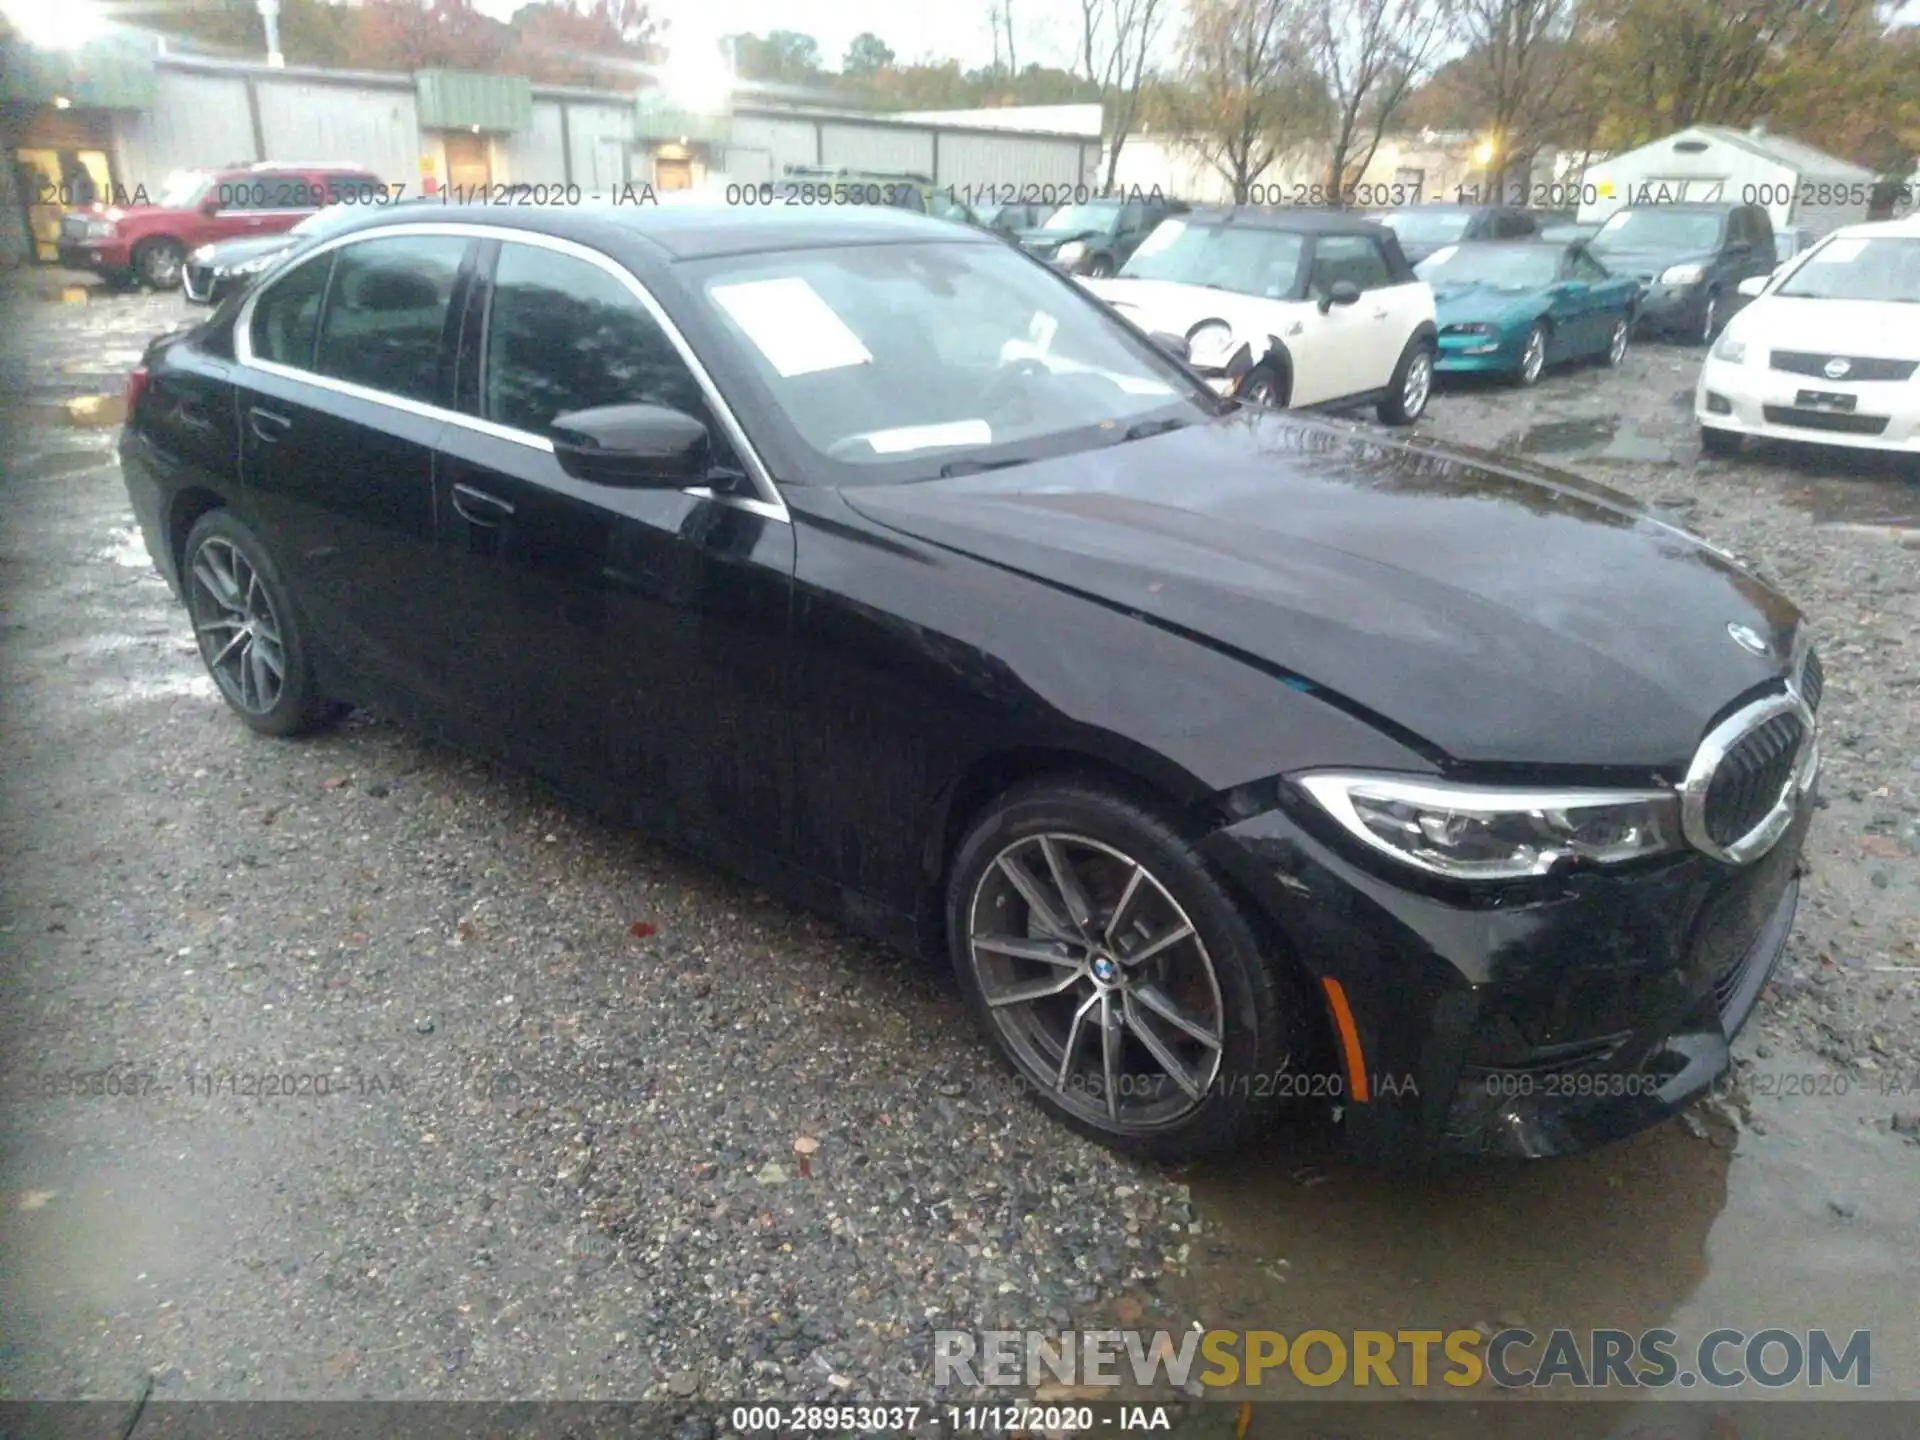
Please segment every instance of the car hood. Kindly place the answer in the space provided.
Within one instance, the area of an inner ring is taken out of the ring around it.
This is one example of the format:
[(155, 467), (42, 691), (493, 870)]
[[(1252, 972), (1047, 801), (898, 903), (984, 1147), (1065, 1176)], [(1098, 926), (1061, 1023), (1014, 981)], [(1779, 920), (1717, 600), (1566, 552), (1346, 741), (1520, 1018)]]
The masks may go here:
[(291, 249), (301, 243), (300, 238), (281, 235), (241, 238), (215, 243), (204, 248), (204, 260), (218, 267), (225, 267)]
[(1120, 311), (1142, 329), (1183, 334), (1202, 319), (1219, 318), (1238, 328), (1257, 323), (1256, 308), (1281, 303), (1208, 286), (1123, 276), (1114, 278), (1081, 280), (1084, 287)]
[(1607, 270), (1636, 277), (1649, 276), (1656, 280), (1662, 271), (1676, 265), (1694, 263), (1706, 265), (1716, 262), (1720, 256), (1717, 249), (1697, 250), (1675, 249), (1612, 248), (1589, 241), (1589, 249)]
[(1038, 252), (1050, 253), (1066, 243), (1076, 240), (1089, 240), (1102, 233), (1093, 229), (1065, 231), (1032, 229), (1015, 232), (1016, 238), (1023, 247)]
[(1732, 327), (1739, 339), (1770, 348), (1902, 360), (1920, 360), (1920, 306), (1890, 302), (1856, 301), (1767, 296), (1751, 303), (1736, 319)]
[[(1210, 423), (1078, 455), (946, 480), (844, 490), (845, 502), (871, 522), (1108, 605), (1324, 691), (1338, 703), (1413, 736), (1458, 766), (1520, 766), (1679, 776), (1707, 727), (1741, 694), (1784, 672), (1801, 619), (1791, 604), (1703, 542), (1640, 512), (1625, 498), (1575, 477), (1486, 455), (1385, 438), (1337, 423), (1239, 408)], [(1730, 623), (1749, 625), (1770, 641), (1767, 656), (1752, 655), (1729, 636)]]
[(1532, 316), (1539, 312), (1546, 297), (1543, 291), (1503, 289), (1480, 283), (1462, 284), (1434, 284), (1437, 320), (1440, 325), (1465, 321), (1501, 321)]

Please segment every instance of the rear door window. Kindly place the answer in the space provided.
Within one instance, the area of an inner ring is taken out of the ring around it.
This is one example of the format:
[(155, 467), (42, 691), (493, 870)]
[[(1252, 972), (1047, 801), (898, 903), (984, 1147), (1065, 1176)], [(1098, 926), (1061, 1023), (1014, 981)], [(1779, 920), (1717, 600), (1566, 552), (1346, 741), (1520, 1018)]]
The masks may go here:
[(315, 368), (320, 374), (420, 403), (446, 405), (450, 367), (450, 319), (452, 299), (469, 241), (451, 234), (379, 237), (349, 244), (336, 251), (335, 272), (322, 321)]
[(259, 359), (308, 371), (313, 365), (321, 307), (335, 256), (329, 252), (299, 264), (261, 293), (254, 306), (249, 334), (252, 353)]

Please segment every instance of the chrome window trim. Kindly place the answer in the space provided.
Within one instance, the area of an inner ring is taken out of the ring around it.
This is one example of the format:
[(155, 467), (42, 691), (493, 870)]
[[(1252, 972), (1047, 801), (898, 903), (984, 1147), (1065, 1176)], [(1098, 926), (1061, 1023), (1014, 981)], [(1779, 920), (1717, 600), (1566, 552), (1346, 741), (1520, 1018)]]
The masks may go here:
[[(1703, 740), (1680, 787), (1683, 834), (1697, 850), (1729, 864), (1744, 865), (1765, 855), (1789, 828), (1803, 796), (1810, 790), (1817, 775), (1820, 758), (1815, 716), (1798, 690), (1797, 673), (1782, 693), (1770, 695), (1741, 708), (1712, 729)], [(1796, 714), (1806, 728), (1795, 770), (1770, 810), (1746, 835), (1726, 847), (1716, 844), (1708, 832), (1705, 816), (1707, 794), (1716, 771), (1728, 752), (1752, 730), (1783, 714)]]
[[(301, 264), (348, 245), (378, 239), (418, 236), (447, 236), (523, 244), (579, 259), (600, 268), (623, 285), (658, 324), (694, 377), (704, 399), (746, 467), (757, 495), (718, 494), (707, 486), (686, 487), (682, 493), (726, 504), (780, 523), (792, 523), (781, 493), (727, 401), (685, 336), (643, 283), (611, 256), (572, 240), (497, 225), (409, 222), (331, 237), (297, 252)], [(257, 357), (250, 342), (253, 313), (258, 302), (298, 266), (291, 266), (248, 294), (234, 320), (234, 350), (239, 365), (451, 425), (553, 454), (552, 439), (476, 416), (395, 395)]]

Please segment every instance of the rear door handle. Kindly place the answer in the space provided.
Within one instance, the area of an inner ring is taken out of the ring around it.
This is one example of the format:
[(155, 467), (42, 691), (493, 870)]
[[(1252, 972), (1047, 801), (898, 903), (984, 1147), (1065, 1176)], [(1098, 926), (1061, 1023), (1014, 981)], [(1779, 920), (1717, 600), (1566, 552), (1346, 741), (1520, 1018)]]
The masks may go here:
[(496, 496), (463, 484), (454, 484), (451, 490), (453, 508), (471, 524), (487, 527), (496, 526), (515, 512), (513, 504)]
[(264, 443), (277, 443), (289, 433), (293, 422), (287, 417), (260, 407), (251, 407), (248, 412), (249, 425), (255, 435)]

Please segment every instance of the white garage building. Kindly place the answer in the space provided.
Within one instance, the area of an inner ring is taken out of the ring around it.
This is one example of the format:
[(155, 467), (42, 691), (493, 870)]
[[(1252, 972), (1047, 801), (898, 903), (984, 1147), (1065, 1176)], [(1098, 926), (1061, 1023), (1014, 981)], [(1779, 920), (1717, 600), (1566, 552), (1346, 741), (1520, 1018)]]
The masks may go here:
[(1600, 222), (1625, 205), (1689, 202), (1755, 203), (1767, 208), (1776, 231), (1805, 227), (1818, 235), (1868, 218), (1869, 198), (1876, 177), (1871, 171), (1759, 127), (1747, 130), (1702, 124), (1591, 165), (1584, 171), (1581, 222)]

